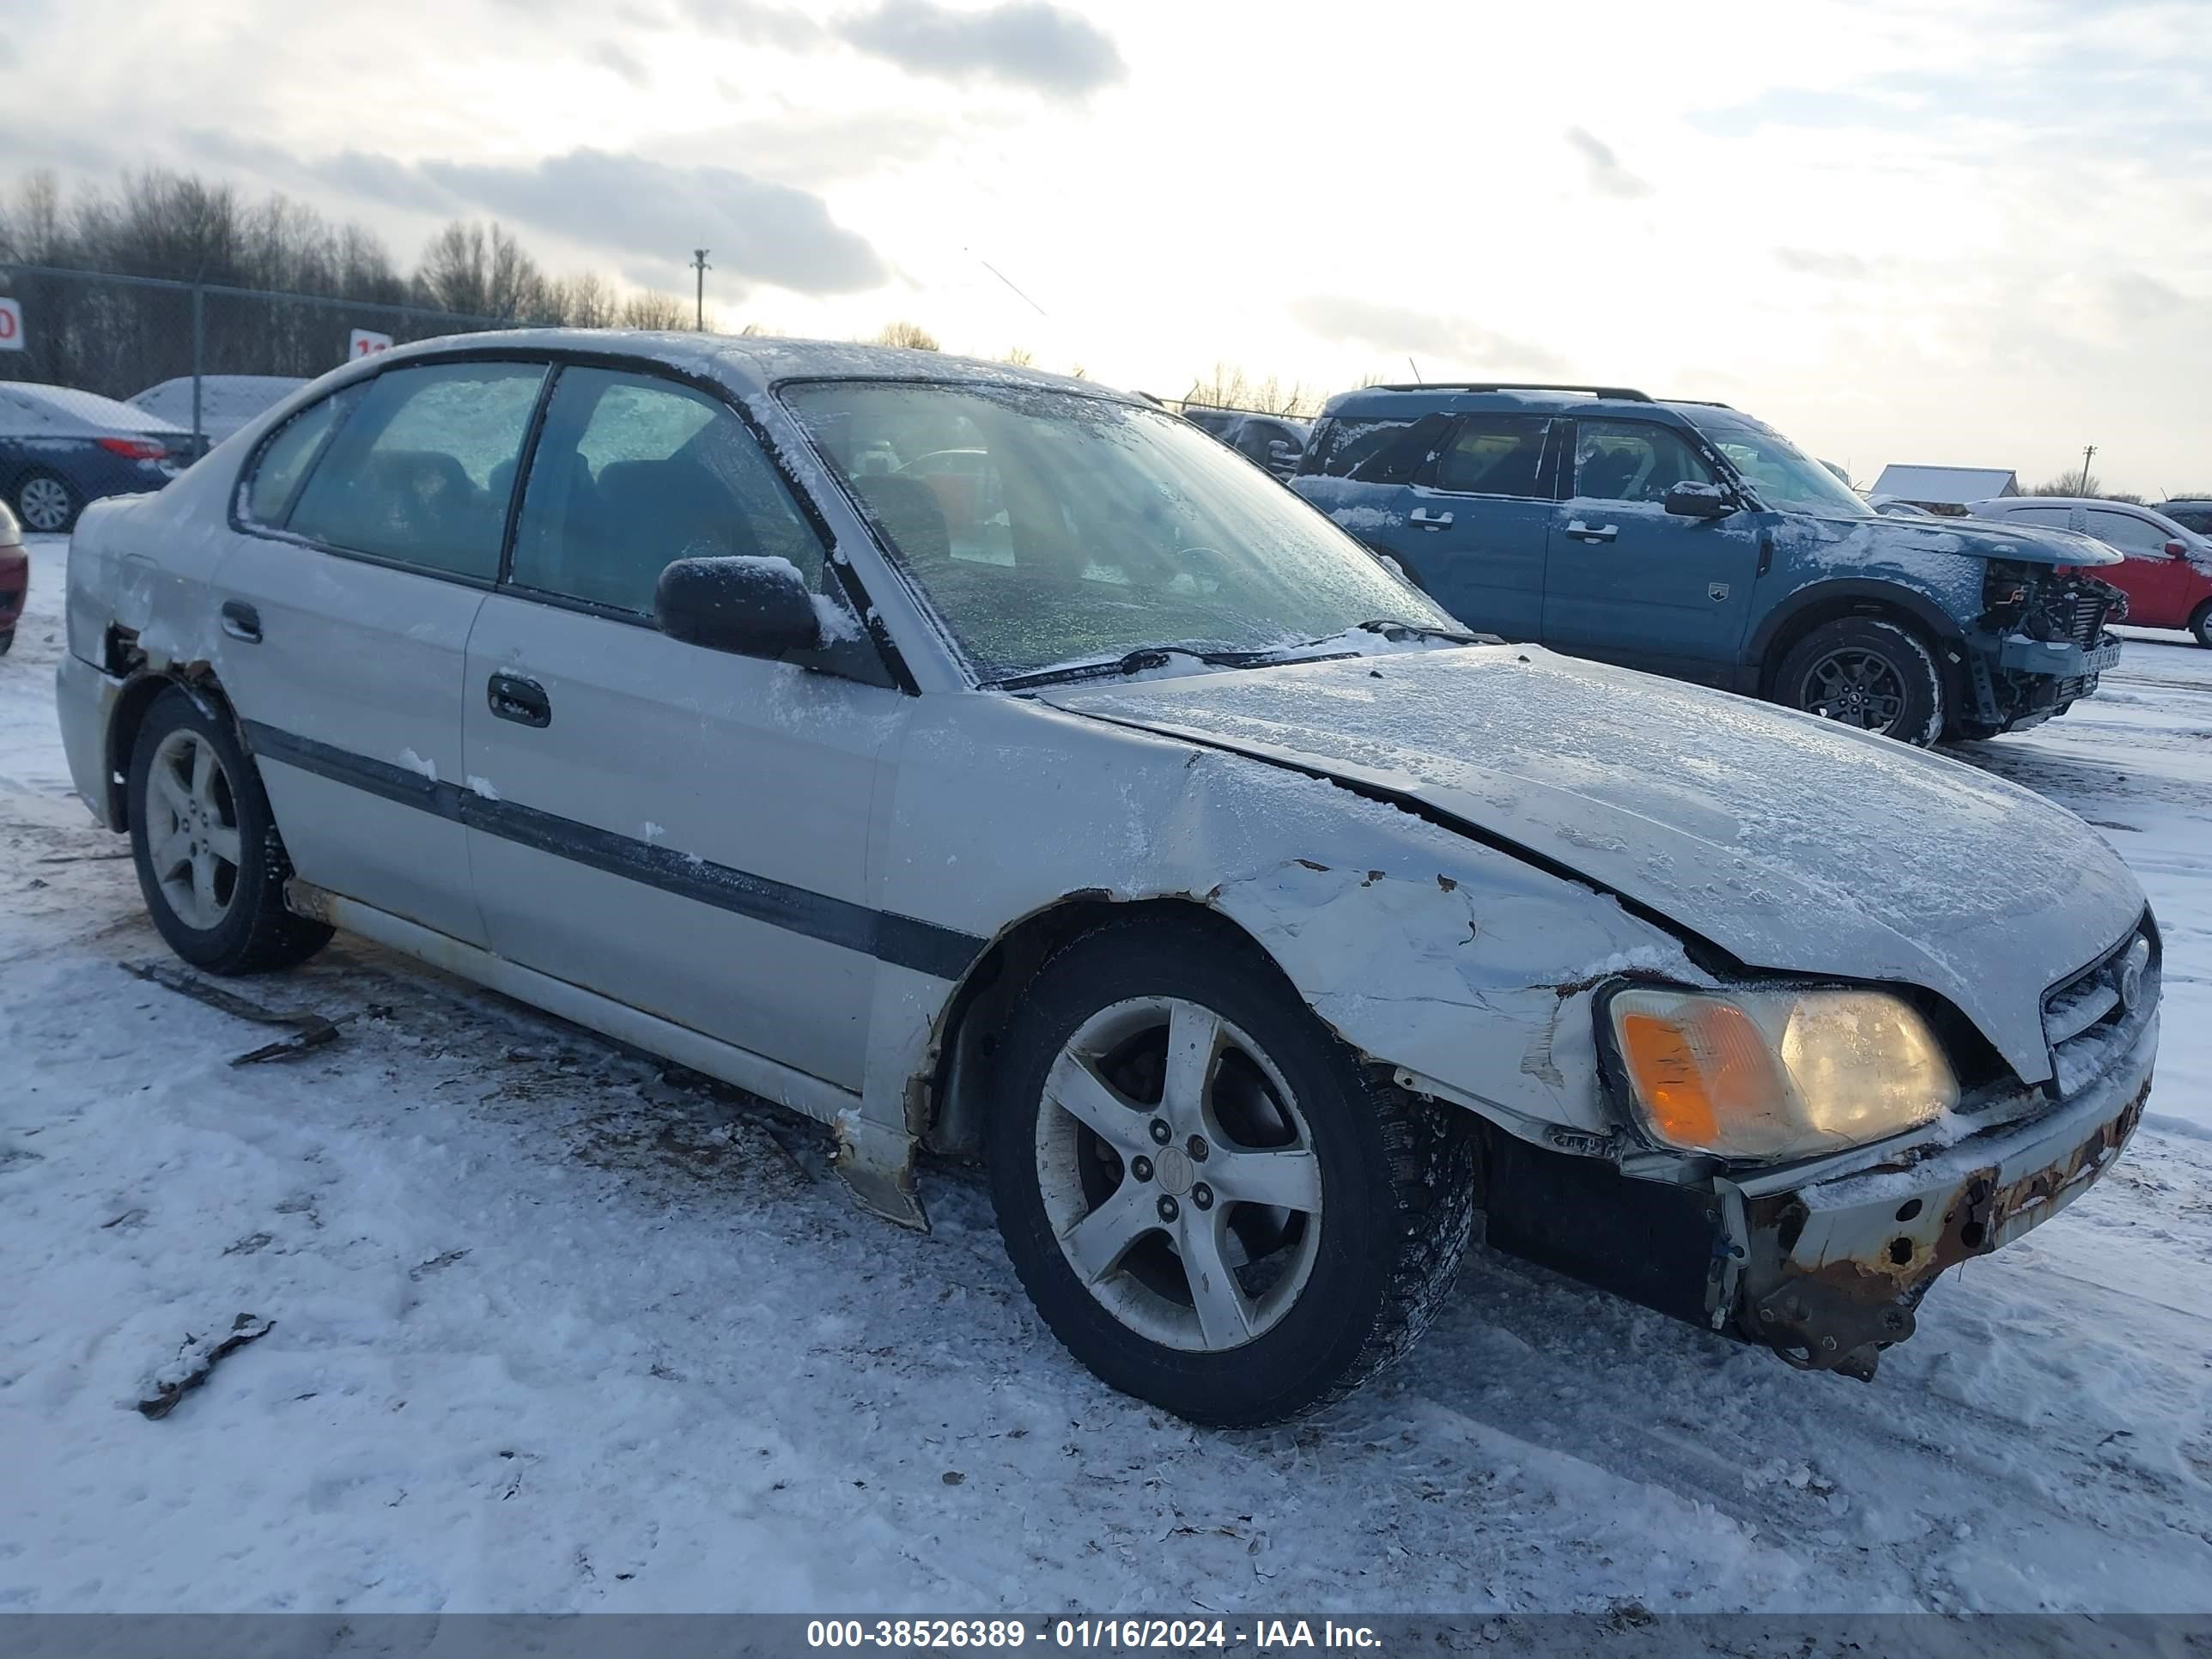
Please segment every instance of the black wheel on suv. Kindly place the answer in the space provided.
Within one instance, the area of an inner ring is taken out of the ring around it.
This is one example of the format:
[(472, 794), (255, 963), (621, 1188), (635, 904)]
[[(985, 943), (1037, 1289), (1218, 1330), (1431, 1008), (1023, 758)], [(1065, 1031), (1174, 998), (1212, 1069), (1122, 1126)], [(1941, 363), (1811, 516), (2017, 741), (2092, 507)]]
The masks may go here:
[(1857, 728), (1927, 747), (1943, 736), (1948, 710), (1944, 678), (1934, 649), (1921, 635), (1901, 623), (1877, 617), (1851, 615), (1820, 625), (1807, 634), (1785, 656), (1773, 682), (1774, 701)]
[(2212, 601), (2207, 601), (2197, 609), (2190, 619), (2189, 629), (2199, 645), (2207, 648), (2212, 648)]
[(1109, 1384), (1196, 1422), (1234, 1427), (1279, 1421), (1338, 1398), (1411, 1347), (1449, 1289), (1471, 1235), (1474, 1139), (1450, 1109), (1405, 1094), (1363, 1062), (1316, 1018), (1274, 964), (1249, 943), (1206, 923), (1139, 917), (1105, 926), (1068, 945), (1038, 973), (1006, 1034), (986, 1143), (994, 1206), (1012, 1264), (1044, 1320), (1074, 1356)]
[(196, 966), (219, 975), (245, 974), (291, 965), (313, 955), (331, 937), (331, 927), (295, 915), (283, 906), (283, 887), (292, 872), (257, 773), (227, 720), (181, 686), (172, 686), (155, 697), (136, 737), (127, 780), (127, 807), (134, 860), (146, 903), (157, 929), (177, 955)]

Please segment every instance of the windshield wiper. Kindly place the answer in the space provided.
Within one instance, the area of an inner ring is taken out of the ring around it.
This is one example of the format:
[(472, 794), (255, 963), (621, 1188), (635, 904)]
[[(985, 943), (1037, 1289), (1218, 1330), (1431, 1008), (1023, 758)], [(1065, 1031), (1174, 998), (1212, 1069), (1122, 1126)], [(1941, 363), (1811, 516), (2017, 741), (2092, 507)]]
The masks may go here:
[(1074, 662), (1011, 676), (992, 683), (997, 689), (1012, 690), (1116, 676), (1126, 677), (1152, 669), (1167, 666), (1175, 657), (1188, 658), (1207, 665), (1234, 668), (1251, 666), (1270, 659), (1275, 653), (1206, 649), (1184, 646), (1143, 646), (1113, 658)]

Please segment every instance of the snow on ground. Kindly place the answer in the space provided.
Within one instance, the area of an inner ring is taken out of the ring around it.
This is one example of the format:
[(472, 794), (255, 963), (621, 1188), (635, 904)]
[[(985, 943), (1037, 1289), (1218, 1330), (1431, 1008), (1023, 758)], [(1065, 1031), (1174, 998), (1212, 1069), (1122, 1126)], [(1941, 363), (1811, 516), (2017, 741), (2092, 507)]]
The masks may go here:
[[(227, 1060), (271, 1035), (121, 971), (161, 956), (125, 858), (70, 798), (52, 714), (63, 549), (36, 546), (33, 609), (0, 676), (0, 1609), (819, 1609), (1352, 1610), (2081, 1608), (2201, 1609), (2212, 1601), (2211, 1285), (2212, 653), (2142, 642), (2094, 702), (2027, 737), (1973, 746), (1970, 757), (2091, 817), (2142, 872), (2167, 928), (2169, 1022), (2154, 1120), (2114, 1174), (2049, 1228), (1950, 1277), (1873, 1386), (1811, 1375), (1504, 1259), (1478, 1253), (1438, 1325), (1407, 1365), (1327, 1414), (1279, 1432), (1202, 1433), (1105, 1391), (1068, 1360), (1029, 1310), (1000, 1249), (980, 1180), (955, 1167), (926, 1173), (938, 1230), (915, 1237), (858, 1214), (824, 1173), (819, 1132), (521, 1007), (344, 940), (302, 971), (243, 988), (265, 1001), (360, 1015), (338, 1043), (298, 1061), (232, 1070)], [(131, 1410), (151, 1375), (244, 1312), (276, 1322), (160, 1422)]]

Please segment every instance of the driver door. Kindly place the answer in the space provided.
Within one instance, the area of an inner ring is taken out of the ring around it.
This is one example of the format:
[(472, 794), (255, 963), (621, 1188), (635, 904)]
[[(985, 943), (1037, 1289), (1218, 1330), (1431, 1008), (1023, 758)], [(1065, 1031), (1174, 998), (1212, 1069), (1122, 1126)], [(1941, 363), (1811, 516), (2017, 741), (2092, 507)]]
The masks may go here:
[(872, 807), (908, 714), (898, 692), (787, 664), (722, 653), (668, 638), (652, 621), (653, 594), (662, 568), (682, 556), (771, 556), (788, 559), (820, 593), (825, 549), (746, 423), (715, 398), (650, 375), (568, 365), (559, 371), (524, 488), (509, 573), (484, 602), (469, 636), (464, 730), (471, 869), (491, 946), (499, 955), (854, 1091), (860, 1087), (878, 947), (877, 913), (866, 907)]
[(1677, 483), (1722, 483), (1705, 458), (1675, 428), (1635, 419), (1584, 420), (1575, 422), (1568, 498), (1553, 508), (1546, 555), (1542, 643), (1565, 652), (1723, 687), (1729, 686), (1750, 622), (1758, 561), (1758, 517), (1742, 510), (1713, 520), (1668, 514), (1662, 498)]

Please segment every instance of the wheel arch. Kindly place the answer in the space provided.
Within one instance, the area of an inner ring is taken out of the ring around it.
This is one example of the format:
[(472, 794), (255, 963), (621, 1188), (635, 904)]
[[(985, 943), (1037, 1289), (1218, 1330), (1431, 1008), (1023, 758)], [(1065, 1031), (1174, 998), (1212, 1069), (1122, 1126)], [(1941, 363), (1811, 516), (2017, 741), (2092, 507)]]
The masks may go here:
[(1188, 894), (1125, 896), (1097, 890), (1069, 893), (1010, 924), (980, 953), (944, 1005), (921, 1068), (908, 1082), (908, 1115), (922, 1146), (934, 1152), (964, 1156), (978, 1150), (1000, 1038), (1022, 993), (1046, 963), (1067, 945), (1107, 924), (1152, 917), (1200, 925), (1217, 931), (1224, 942), (1240, 944), (1269, 956), (1259, 939), (1218, 908)]
[(1926, 636), (1933, 644), (1955, 701), (1960, 650), (1966, 636), (1960, 624), (1933, 599), (1914, 589), (1893, 582), (1853, 578), (1820, 583), (1800, 591), (1765, 620), (1753, 635), (1747, 658), (1757, 668), (1759, 696), (1771, 696), (1779, 667), (1791, 649), (1816, 628), (1846, 617), (1863, 616), (1902, 623)]
[[(237, 727), (236, 718), (224, 690), (206, 663), (192, 663), (157, 669), (144, 666), (143, 659), (128, 672), (124, 689), (118, 694), (106, 735), (104, 752), (107, 799), (103, 804), (108, 827), (118, 830), (129, 829), (125, 785), (133, 751), (149, 712), (163, 691), (175, 686), (195, 698), (210, 714)], [(238, 732), (239, 744), (250, 757), (252, 750)]]

